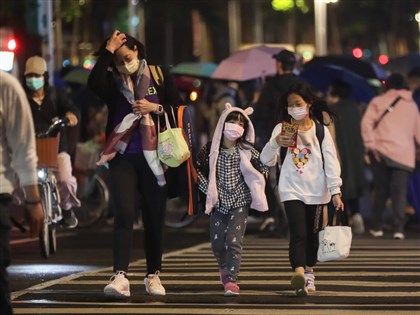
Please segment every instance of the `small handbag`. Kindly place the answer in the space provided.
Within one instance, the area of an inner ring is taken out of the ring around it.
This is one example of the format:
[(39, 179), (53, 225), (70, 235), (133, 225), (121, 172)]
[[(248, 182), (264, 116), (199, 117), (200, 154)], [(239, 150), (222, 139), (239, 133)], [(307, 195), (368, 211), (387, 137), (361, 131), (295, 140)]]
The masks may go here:
[[(322, 262), (343, 259), (348, 257), (350, 253), (351, 244), (352, 240), (352, 232), (350, 226), (336, 225), (334, 226), (327, 226), (319, 232), (319, 244), (317, 256), (318, 261)], [(339, 215), (344, 216), (345, 214), (340, 211), (336, 211), (334, 216), (337, 216), (337, 222)]]
[[(187, 160), (190, 156), (190, 151), (188, 145), (186, 141), (183, 133), (183, 129), (178, 127), (172, 128), (169, 121), (167, 113), (165, 111), (164, 116), (165, 116), (166, 130), (158, 133), (158, 141), (157, 150), (158, 156), (161, 162), (171, 167), (177, 167)], [(160, 132), (160, 124), (158, 118), (158, 129)], [(175, 117), (172, 108), (172, 114), (174, 117), (174, 122), (176, 123)]]

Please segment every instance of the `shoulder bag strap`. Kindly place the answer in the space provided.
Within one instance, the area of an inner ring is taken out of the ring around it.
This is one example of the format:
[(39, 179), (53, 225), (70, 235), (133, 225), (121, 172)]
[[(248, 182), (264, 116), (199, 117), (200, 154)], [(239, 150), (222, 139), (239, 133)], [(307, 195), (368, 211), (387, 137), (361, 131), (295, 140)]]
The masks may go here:
[(373, 129), (376, 129), (379, 124), (386, 114), (387, 114), (393, 111), (393, 109), (398, 102), (401, 98), (401, 96), (398, 96), (385, 111), (380, 117), (376, 123), (375, 124)]

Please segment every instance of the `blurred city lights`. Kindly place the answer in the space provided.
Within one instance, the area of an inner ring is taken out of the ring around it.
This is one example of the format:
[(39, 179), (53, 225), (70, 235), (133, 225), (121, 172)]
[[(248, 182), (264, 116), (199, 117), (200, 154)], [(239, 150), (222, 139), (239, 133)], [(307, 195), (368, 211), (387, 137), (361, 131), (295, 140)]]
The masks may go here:
[(10, 39), (7, 43), (7, 47), (10, 51), (14, 51), (17, 47), (17, 44), (15, 39)]
[(363, 56), (363, 52), (361, 48), (354, 48), (352, 51), (354, 57), (358, 58), (362, 58)]
[(93, 67), (94, 66), (94, 62), (90, 59), (85, 59), (83, 62), (83, 66), (86, 70), (87, 69), (91, 70)]
[(381, 54), (378, 58), (379, 63), (383, 65), (388, 63), (389, 59), (387, 55)]
[(13, 67), (14, 59), (14, 53), (10, 51), (0, 51), (0, 69), (6, 71), (11, 71)]
[(190, 100), (192, 101), (196, 101), (198, 97), (198, 93), (196, 91), (192, 91), (190, 94)]
[(372, 53), (370, 49), (363, 49), (363, 55), (365, 58), (369, 58), (372, 57)]
[(71, 64), (69, 59), (64, 59), (66, 60), (63, 60), (62, 66), (65, 67), (71, 66), (69, 65)]

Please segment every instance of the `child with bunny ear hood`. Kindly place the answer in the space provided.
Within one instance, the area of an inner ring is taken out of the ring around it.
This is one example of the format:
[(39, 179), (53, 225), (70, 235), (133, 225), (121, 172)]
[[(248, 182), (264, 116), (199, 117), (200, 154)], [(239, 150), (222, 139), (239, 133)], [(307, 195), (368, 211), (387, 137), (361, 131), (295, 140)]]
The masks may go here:
[(239, 296), (239, 287), (237, 283), (241, 259), (243, 237), (245, 233), (249, 207), (259, 211), (268, 211), (268, 206), (265, 194), (265, 182), (269, 169), (260, 161), (259, 153), (253, 146), (255, 139), (255, 131), (249, 116), (253, 112), (252, 108), (241, 109), (226, 102), (225, 108), (219, 119), (211, 142), (207, 143), (199, 152), (197, 158), (197, 168), (199, 188), (206, 196), (205, 213), (211, 215), (210, 222), (210, 234), (213, 253), (219, 265), (220, 279), (224, 287), (224, 296)]

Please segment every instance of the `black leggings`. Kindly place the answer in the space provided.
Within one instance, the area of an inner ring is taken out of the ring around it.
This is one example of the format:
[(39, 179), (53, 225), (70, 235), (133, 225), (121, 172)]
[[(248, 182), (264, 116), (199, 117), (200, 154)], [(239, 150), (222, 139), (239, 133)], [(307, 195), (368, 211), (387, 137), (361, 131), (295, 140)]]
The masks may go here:
[(317, 259), (317, 254), (319, 242), (318, 237), (318, 233), (314, 233), (314, 224), (317, 205), (306, 205), (302, 202), (297, 200), (292, 200), (290, 201), (285, 201), (284, 204), (289, 224), (290, 237), (289, 248), (289, 259), (293, 270), (298, 267), (315, 266)]
[(131, 250), (133, 238), (133, 225), (136, 209), (141, 198), (141, 209), (144, 228), (144, 244), (147, 267), (147, 274), (154, 273), (158, 270), (161, 270), (163, 235), (163, 223), (166, 204), (166, 187), (160, 187), (146, 160), (142, 154), (128, 154), (118, 155), (110, 162), (110, 171), (111, 193), (115, 199), (114, 218), (114, 242), (113, 246), (114, 260), (114, 271), (128, 271)]

